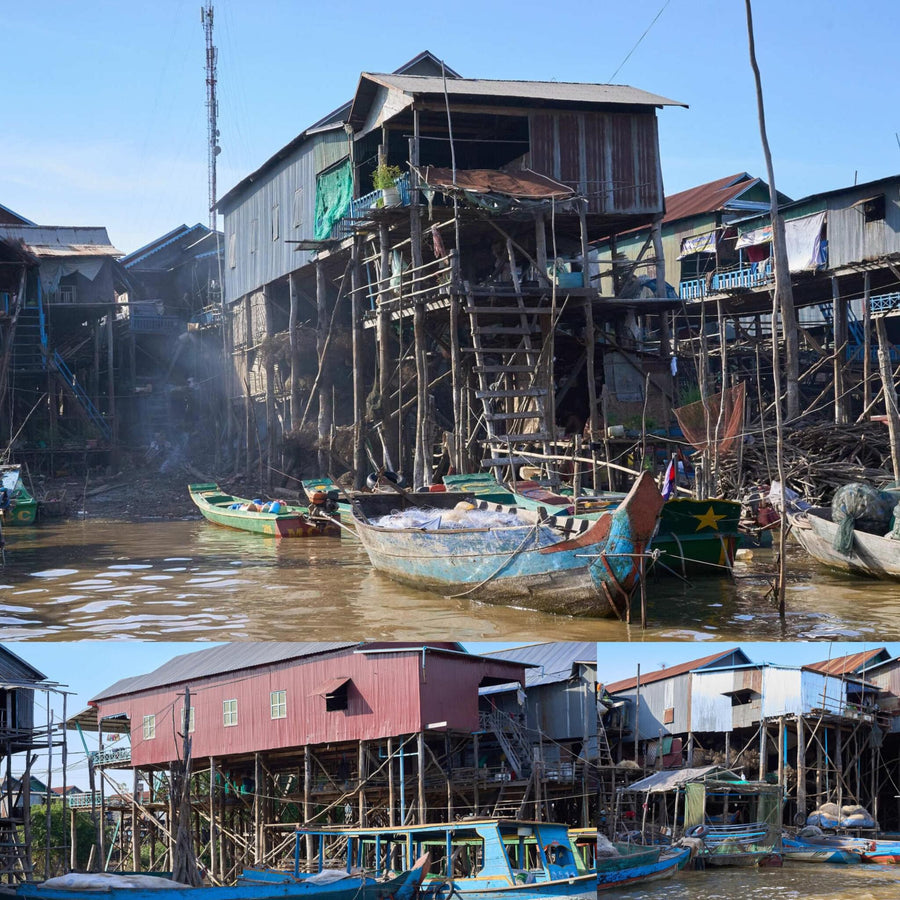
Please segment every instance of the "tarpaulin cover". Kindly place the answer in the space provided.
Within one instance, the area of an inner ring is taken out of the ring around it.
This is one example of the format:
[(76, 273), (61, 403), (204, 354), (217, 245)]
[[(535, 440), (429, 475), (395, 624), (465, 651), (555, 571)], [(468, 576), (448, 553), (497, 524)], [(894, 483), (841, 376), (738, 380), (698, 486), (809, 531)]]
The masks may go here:
[[(549, 177), (527, 170), (522, 170), (511, 173), (490, 169), (456, 170), (455, 184), (458, 189), (475, 193), (497, 193), (516, 198), (537, 200), (571, 196), (574, 192), (571, 188)], [(428, 166), (425, 170), (423, 179), (426, 184), (436, 187), (454, 187), (453, 169)]]
[(819, 212), (814, 214), (786, 221), (785, 226), (785, 241), (788, 259), (789, 271), (796, 272), (815, 269), (824, 262), (821, 237), (822, 229), (825, 219), (825, 212)]
[(705, 403), (701, 400), (673, 410), (687, 441), (698, 450), (706, 450), (708, 445), (707, 426), (708, 421), (713, 448), (717, 445), (719, 454), (729, 453), (742, 430), (744, 412), (745, 390), (744, 381), (724, 392), (724, 414), (717, 437), (716, 431), (723, 394), (718, 394), (708, 397)]
[(352, 198), (352, 171), (350, 161), (348, 160), (340, 165), (318, 175), (316, 181), (315, 223), (314, 236), (316, 240), (326, 240), (330, 238), (334, 224), (348, 213)]

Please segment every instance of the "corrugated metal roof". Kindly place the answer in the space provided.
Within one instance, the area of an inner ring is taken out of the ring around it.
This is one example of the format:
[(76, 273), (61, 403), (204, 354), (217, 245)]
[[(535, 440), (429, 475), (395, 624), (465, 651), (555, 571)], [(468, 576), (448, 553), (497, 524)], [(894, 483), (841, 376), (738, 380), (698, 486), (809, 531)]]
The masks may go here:
[[(280, 162), (285, 159), (312, 134), (334, 128), (341, 128), (348, 117), (353, 103), (351, 99), (315, 122), (269, 158), (256, 170), (236, 184), (217, 201), (217, 209), (221, 209), (221, 204), (227, 205), (241, 192)], [(424, 63), (431, 62), (436, 68), (443, 62), (426, 49), (396, 69), (396, 73), (403, 73)], [(460, 77), (455, 71), (444, 63), (444, 70), (448, 79)]]
[(633, 792), (663, 793), (692, 782), (706, 779), (709, 775), (723, 776), (730, 780), (743, 780), (737, 773), (717, 765), (710, 765), (702, 767), (688, 767), (675, 770), (657, 772), (628, 786), (626, 791)]
[[(486, 656), (527, 664), (536, 667), (526, 669), (526, 688), (566, 681), (572, 677), (574, 665), (579, 662), (597, 664), (597, 642), (548, 642), (489, 652)], [(514, 688), (519, 686), (514, 684), (509, 687)]]
[(832, 659), (809, 664), (803, 668), (831, 675), (841, 675), (854, 674), (887, 660), (890, 656), (885, 646), (866, 651), (862, 651)]
[[(468, 96), (501, 97), (510, 99), (551, 101), (610, 105), (685, 106), (685, 104), (626, 85), (533, 81), (474, 79), (447, 79), (446, 84), (446, 93), (452, 97)], [(445, 83), (439, 76), (405, 75), (374, 73), (363, 73), (362, 77), (391, 88), (410, 94), (433, 94), (444, 95)]]
[[(731, 654), (739, 654), (747, 664), (751, 661), (739, 648), (729, 650), (698, 659), (640, 675), (641, 686), (687, 673), (696, 669), (702, 668), (720, 660)], [(635, 688), (638, 678), (633, 677), (606, 685), (605, 689), (611, 694)]]
[(667, 196), (665, 200), (666, 210), (663, 220), (664, 223), (720, 210), (729, 202), (760, 181), (744, 172), (722, 178)]
[(95, 696), (94, 701), (178, 683), (296, 659), (304, 658), (358, 646), (359, 642), (238, 642), (177, 656), (150, 673), (120, 680)]
[(100, 227), (33, 226), (27, 225), (0, 225), (0, 239), (13, 240), (21, 240), (32, 254), (40, 257), (103, 256), (121, 257), (124, 253), (111, 245), (106, 228)]
[(47, 680), (48, 677), (4, 646), (0, 646), (0, 682), (38, 682)]

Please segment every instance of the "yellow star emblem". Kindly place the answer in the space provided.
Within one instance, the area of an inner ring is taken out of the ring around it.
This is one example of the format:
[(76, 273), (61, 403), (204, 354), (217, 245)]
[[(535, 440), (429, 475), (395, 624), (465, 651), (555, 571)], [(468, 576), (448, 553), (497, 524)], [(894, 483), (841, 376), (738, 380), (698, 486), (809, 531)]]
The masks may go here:
[(719, 515), (715, 515), (714, 507), (710, 506), (707, 512), (701, 515), (692, 516), (697, 519), (699, 523), (696, 532), (708, 527), (718, 531), (718, 520), (727, 517), (723, 514)]

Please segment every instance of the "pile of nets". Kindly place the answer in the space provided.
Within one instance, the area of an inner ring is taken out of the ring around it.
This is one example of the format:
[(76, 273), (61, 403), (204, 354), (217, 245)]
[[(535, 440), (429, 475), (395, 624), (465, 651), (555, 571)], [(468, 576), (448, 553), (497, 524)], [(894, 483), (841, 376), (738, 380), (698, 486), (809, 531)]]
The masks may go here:
[(448, 530), (479, 529), (502, 527), (520, 526), (524, 523), (513, 513), (479, 509), (462, 500), (454, 509), (440, 509), (421, 507), (394, 510), (389, 514), (371, 519), (369, 523), (379, 528), (401, 529)]
[(857, 530), (872, 534), (884, 536), (897, 531), (895, 507), (900, 506), (896, 493), (878, 490), (860, 482), (854, 482), (837, 489), (832, 501), (832, 521), (838, 526), (833, 544), (834, 550), (846, 556), (851, 552), (853, 544), (853, 531)]

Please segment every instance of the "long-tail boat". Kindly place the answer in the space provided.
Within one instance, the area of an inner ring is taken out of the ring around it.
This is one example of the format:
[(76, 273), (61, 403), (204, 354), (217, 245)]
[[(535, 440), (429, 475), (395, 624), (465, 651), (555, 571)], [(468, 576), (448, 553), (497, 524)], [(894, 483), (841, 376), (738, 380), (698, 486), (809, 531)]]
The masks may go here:
[(284, 537), (340, 536), (341, 531), (333, 515), (329, 516), (317, 511), (316, 507), (293, 507), (278, 501), (262, 505), (253, 501), (226, 494), (214, 483), (197, 483), (188, 486), (191, 499), (206, 519), (215, 524), (269, 536)]
[[(355, 529), (375, 569), (398, 581), (451, 596), (569, 615), (608, 617), (623, 615), (633, 591), (639, 581), (647, 548), (655, 532), (663, 500), (651, 475), (643, 472), (620, 505), (593, 521), (575, 517), (544, 516), (541, 512), (492, 504), (471, 497), (470, 507), (508, 515), (503, 524), (456, 521), (450, 529), (443, 520), (457, 503), (457, 494), (359, 495), (352, 502)], [(429, 521), (411, 526), (392, 522), (390, 513), (419, 505), (434, 511)]]

